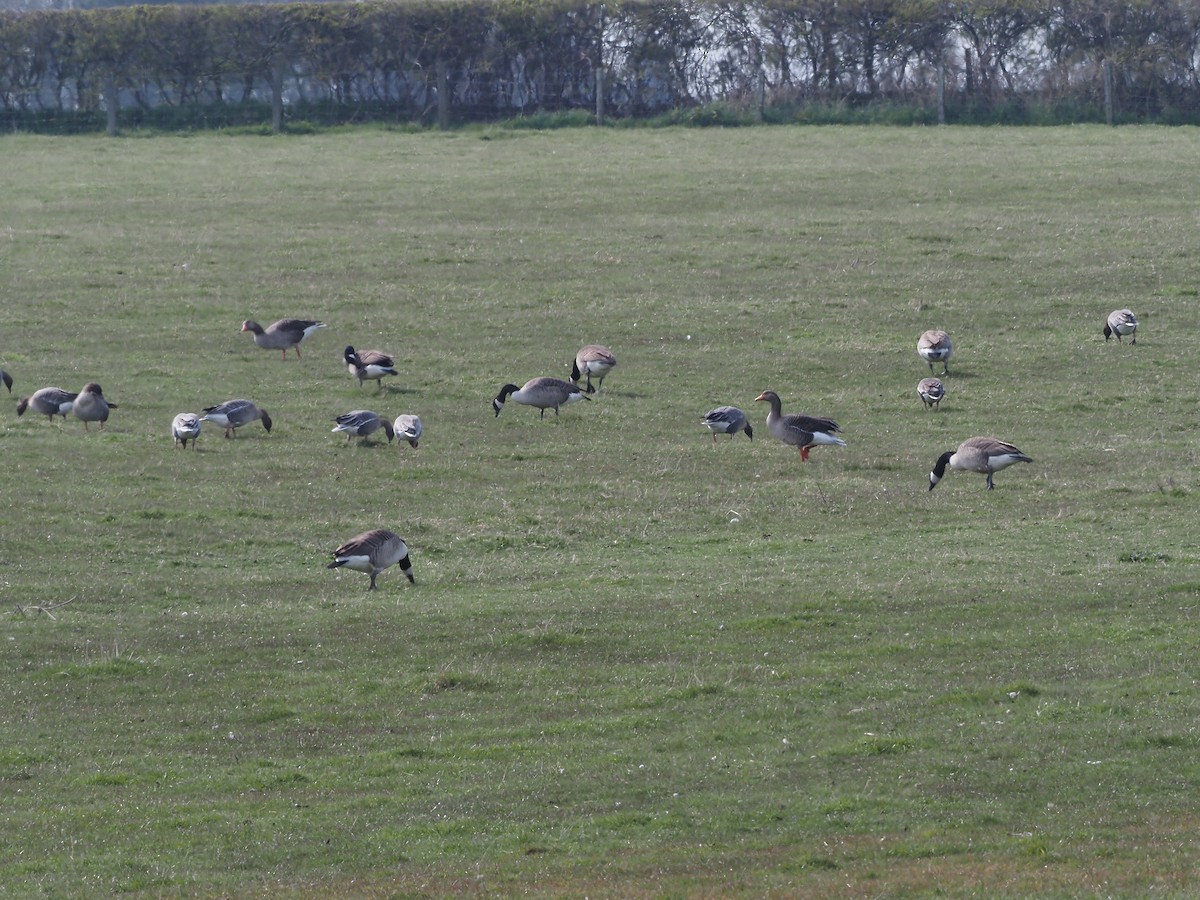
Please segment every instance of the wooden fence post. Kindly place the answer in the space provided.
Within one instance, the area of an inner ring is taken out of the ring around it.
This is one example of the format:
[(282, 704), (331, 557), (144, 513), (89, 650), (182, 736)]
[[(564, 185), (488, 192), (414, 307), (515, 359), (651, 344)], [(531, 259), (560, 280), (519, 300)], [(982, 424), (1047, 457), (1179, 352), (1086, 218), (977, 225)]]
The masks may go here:
[(603, 67), (597, 66), (594, 71), (595, 91), (595, 117), (597, 126), (604, 126), (605, 110), (604, 96), (605, 92)]
[(761, 66), (758, 72), (757, 87), (757, 98), (756, 121), (760, 123), (764, 121), (765, 116), (766, 96), (766, 77), (765, 70)]
[(450, 124), (450, 105), (448, 67), (444, 59), (439, 57), (436, 62), (437, 108), (437, 119), (438, 129), (447, 130)]
[(1103, 62), (1103, 76), (1104, 96), (1106, 124), (1111, 127), (1114, 123), (1113, 92), (1113, 70), (1111, 61), (1106, 58)]
[(116, 136), (118, 131), (118, 105), (119, 101), (115, 75), (110, 72), (104, 75), (103, 87), (106, 111), (106, 134), (110, 137)]
[(937, 89), (936, 93), (937, 111), (937, 125), (945, 125), (945, 66), (944, 59), (939, 59), (937, 70)]

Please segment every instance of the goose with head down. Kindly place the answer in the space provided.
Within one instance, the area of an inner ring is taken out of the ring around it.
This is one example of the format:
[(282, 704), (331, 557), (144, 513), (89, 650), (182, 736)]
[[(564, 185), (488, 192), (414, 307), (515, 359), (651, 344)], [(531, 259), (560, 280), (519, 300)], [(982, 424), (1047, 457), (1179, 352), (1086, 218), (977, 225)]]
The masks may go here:
[(950, 337), (947, 332), (935, 329), (926, 331), (920, 335), (917, 347), (918, 355), (928, 363), (931, 373), (934, 371), (934, 362), (940, 362), (943, 366), (943, 375), (948, 375), (948, 363), (953, 351), (953, 345)]
[(945, 386), (939, 378), (930, 377), (921, 379), (917, 386), (917, 392), (927, 410), (930, 408), (939, 409), (941, 400), (945, 397)]
[(545, 409), (554, 409), (556, 416), (560, 413), (558, 407), (582, 400), (590, 400), (584, 390), (577, 385), (556, 378), (543, 376), (534, 378), (528, 381), (521, 387), (510, 383), (504, 385), (492, 403), (496, 417), (500, 414), (506, 401), (511, 398), (513, 401), (540, 409), (540, 417), (544, 418)]
[(365, 380), (376, 380), (380, 390), (384, 389), (382, 379), (386, 376), (394, 376), (398, 375), (393, 357), (388, 354), (375, 350), (356, 351), (353, 346), (347, 346), (344, 351), (344, 360), (351, 375), (357, 378), (360, 388)]
[[(602, 387), (603, 379), (617, 366), (617, 361), (613, 353), (605, 345), (592, 344), (583, 347), (577, 353), (573, 363), (571, 380), (577, 385), (581, 378), (586, 378), (586, 392), (590, 394)], [(591, 380), (594, 375), (597, 379), (597, 387), (593, 388)]]
[(961, 443), (955, 451), (946, 451), (938, 459), (929, 477), (929, 491), (933, 490), (944, 476), (947, 468), (974, 472), (987, 475), (987, 490), (994, 490), (993, 474), (1018, 462), (1029, 463), (1033, 460), (1012, 444), (990, 437), (971, 437)]
[(20, 399), (17, 406), (17, 415), (22, 416), (29, 408), (40, 414), (47, 415), (51, 422), (56, 414), (66, 417), (68, 413), (72, 412), (74, 401), (79, 394), (73, 392), (69, 392), (57, 387), (50, 386), (40, 389), (29, 397)]
[(416, 450), (420, 438), (423, 433), (423, 426), (419, 416), (410, 414), (400, 414), (394, 421), (393, 426), (397, 441), (398, 449), (401, 440), (408, 442)]
[(415, 583), (407, 544), (397, 534), (385, 529), (375, 529), (355, 536), (338, 547), (334, 552), (334, 561), (327, 565), (328, 570), (343, 567), (368, 574), (370, 578), (368, 591), (376, 590), (376, 578), (379, 573), (398, 563), (403, 573), (411, 583)]
[(278, 349), (282, 351), (282, 359), (286, 360), (287, 349), (294, 349), (297, 359), (301, 359), (300, 342), (317, 330), (327, 326), (320, 321), (292, 318), (285, 318), (275, 322), (265, 328), (253, 320), (245, 320), (240, 331), (252, 333), (255, 344), (260, 348), (271, 350)]
[(272, 419), (265, 410), (259, 408), (247, 399), (233, 399), (212, 407), (204, 408), (205, 415), (201, 417), (201, 421), (210, 421), (225, 429), (225, 438), (232, 438), (236, 429), (256, 421), (261, 420), (265, 430), (269, 433), (273, 425)]
[(196, 446), (196, 441), (201, 431), (201, 418), (194, 413), (186, 412), (175, 416), (172, 423), (172, 436), (176, 447), (182, 445), (183, 449), (187, 449), (187, 444), (190, 439), (194, 450)]
[(345, 432), (347, 436), (347, 443), (354, 437), (365, 438), (381, 429), (386, 433), (388, 444), (394, 439), (394, 430), (391, 423), (383, 419), (374, 411), (366, 410), (354, 410), (336, 417), (332, 433)]
[(1136, 332), (1139, 324), (1136, 315), (1129, 309), (1120, 309), (1110, 312), (1106, 319), (1103, 331), (1106, 342), (1115, 334), (1120, 344), (1123, 336), (1131, 336), (1131, 344), (1136, 344)]
[(732, 440), (737, 433), (744, 431), (749, 439), (753, 440), (753, 430), (744, 413), (741, 409), (733, 406), (720, 406), (710, 411), (702, 418), (701, 423), (709, 429), (714, 445), (718, 433), (728, 434)]
[(835, 435), (840, 429), (837, 423), (831, 419), (798, 414), (782, 415), (781, 400), (775, 391), (765, 391), (756, 398), (756, 402), (760, 401), (767, 402), (770, 407), (767, 419), (768, 428), (774, 436), (783, 442), (799, 449), (802, 461), (808, 460), (810, 449), (815, 446), (824, 445), (846, 446), (845, 441)]

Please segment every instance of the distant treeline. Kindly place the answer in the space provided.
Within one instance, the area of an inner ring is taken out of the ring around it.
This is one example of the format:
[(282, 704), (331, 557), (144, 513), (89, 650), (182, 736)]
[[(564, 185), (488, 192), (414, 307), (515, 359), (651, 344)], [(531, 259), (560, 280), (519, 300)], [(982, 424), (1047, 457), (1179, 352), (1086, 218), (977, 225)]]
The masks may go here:
[(11, 130), (63, 130), (146, 123), (174, 127), (315, 120), (320, 121), (458, 122), (569, 114), (623, 119), (671, 115), (718, 123), (747, 119), (875, 121), (1135, 121), (1200, 122), (1200, 0), (1143, 0), (1122, 4), (1083, 0), (755, 0), (744, 2), (577, 2), (573, 0), (416, 0), (400, 2), (140, 6), (0, 13), (0, 120)]

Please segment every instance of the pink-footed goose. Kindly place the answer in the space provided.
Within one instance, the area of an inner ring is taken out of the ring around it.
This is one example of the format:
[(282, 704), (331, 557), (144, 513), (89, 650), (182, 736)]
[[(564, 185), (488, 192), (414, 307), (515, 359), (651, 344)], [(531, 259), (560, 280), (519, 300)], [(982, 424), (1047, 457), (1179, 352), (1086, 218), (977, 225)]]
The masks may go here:
[(1129, 309), (1119, 309), (1111, 312), (1107, 317), (1103, 332), (1106, 342), (1115, 334), (1120, 344), (1123, 336), (1131, 336), (1131, 344), (1136, 344), (1136, 333), (1139, 323), (1134, 313)]
[(744, 431), (749, 439), (753, 439), (753, 430), (744, 413), (741, 409), (733, 406), (720, 406), (706, 413), (701, 421), (709, 430), (715, 445), (717, 433), (729, 434), (731, 439), (738, 433)]
[(72, 411), (74, 401), (78, 394), (73, 392), (69, 392), (57, 387), (50, 386), (40, 389), (29, 397), (20, 399), (17, 406), (17, 415), (22, 416), (29, 408), (40, 414), (47, 415), (51, 422), (56, 414), (65, 417)]
[(245, 320), (240, 331), (252, 333), (255, 344), (261, 348), (271, 350), (278, 349), (282, 351), (282, 357), (285, 361), (288, 348), (294, 348), (297, 359), (301, 358), (300, 343), (316, 330), (326, 327), (324, 323), (317, 321), (292, 318), (286, 318), (275, 322), (264, 329), (259, 323), (253, 320)]
[(389, 444), (394, 438), (394, 431), (391, 423), (383, 419), (375, 412), (368, 410), (354, 410), (336, 417), (332, 433), (345, 432), (347, 436), (347, 444), (354, 437), (366, 438), (382, 428), (387, 437)]
[(261, 420), (265, 430), (269, 433), (273, 425), (271, 418), (266, 411), (259, 408), (248, 399), (234, 399), (202, 410), (205, 414), (200, 421), (210, 421), (225, 429), (225, 438), (232, 438), (236, 429), (255, 421)]
[(117, 404), (108, 400), (104, 397), (100, 383), (88, 382), (81, 390), (72, 403), (72, 413), (84, 422), (85, 431), (89, 430), (89, 422), (98, 422), (100, 429), (104, 430), (105, 423), (109, 417), (109, 410), (118, 408)]
[(201, 431), (201, 418), (194, 413), (186, 412), (175, 416), (172, 423), (173, 446), (187, 448), (188, 440), (192, 441), (193, 450), (196, 446), (196, 441)]

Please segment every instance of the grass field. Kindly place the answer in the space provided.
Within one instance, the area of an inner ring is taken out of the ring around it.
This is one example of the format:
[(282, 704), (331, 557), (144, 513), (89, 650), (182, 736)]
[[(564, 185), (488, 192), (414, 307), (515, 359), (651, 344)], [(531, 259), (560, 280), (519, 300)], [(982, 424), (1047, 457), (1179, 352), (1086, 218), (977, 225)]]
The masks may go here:
[[(1185, 896), (1200, 892), (1198, 443), (1200, 199), (1192, 179), (1200, 138), (1195, 129), (775, 129), (400, 134), (368, 130), (297, 137), (1, 138), (7, 185), (0, 197), (4, 310), (0, 364), (16, 381), (0, 430), (6, 509), (0, 553), (4, 703), (0, 708), (0, 894), (15, 896), (828, 896)], [(510, 402), (497, 418), (488, 404), (504, 382), (567, 374), (576, 348), (605, 342), (620, 360), (601, 393), (552, 417)], [(393, 528), (411, 545), (416, 585), (391, 568), (368, 595), (363, 574), (324, 568), (339, 542), (372, 526)], [(105, 432), (15, 411), (17, 399), (51, 383), (74, 391), (94, 379), (117, 404)], [(835, 417), (849, 446), (816, 448), (807, 464), (769, 434), (759, 393), (770, 388), (794, 411)], [(1010, 440), (1035, 459), (995, 477), (955, 472), (930, 493), (927, 476), (938, 454), (979, 433)], [(194, 452), (172, 449), (171, 416), (242, 396), (269, 410), (275, 429), (205, 430)], [(359, 407), (420, 414), (427, 430), (418, 450), (330, 435), (334, 415)], [(918, 334), (936, 326), (957, 342), (942, 410), (926, 413), (916, 395)], [(257, 349), (239, 325), (290, 316), (325, 320), (297, 360)], [(401, 376), (360, 390), (340, 361), (346, 343), (396, 353)], [(747, 410), (756, 438), (712, 443), (699, 418), (720, 403)], [(1143, 321), (1136, 347), (1102, 339), (1104, 315), (1129, 305)]]

